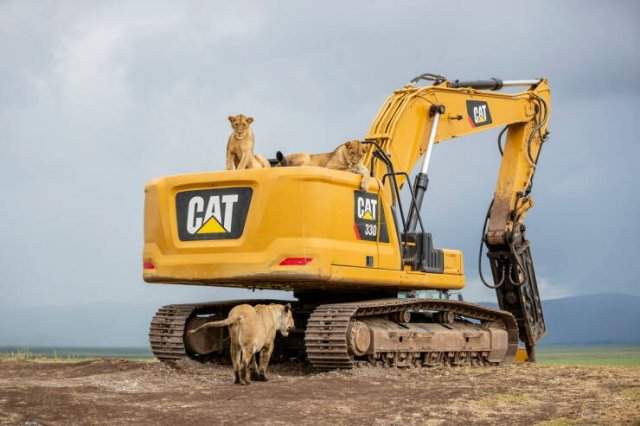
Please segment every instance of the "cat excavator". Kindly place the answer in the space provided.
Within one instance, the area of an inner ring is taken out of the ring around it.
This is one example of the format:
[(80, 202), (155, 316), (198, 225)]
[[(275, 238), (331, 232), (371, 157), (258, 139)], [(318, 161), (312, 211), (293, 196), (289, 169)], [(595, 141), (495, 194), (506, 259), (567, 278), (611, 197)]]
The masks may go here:
[[(383, 103), (363, 140), (369, 148), (363, 159), (373, 178), (362, 191), (359, 174), (319, 167), (279, 167), (184, 174), (153, 179), (145, 186), (143, 277), (146, 282), (293, 291), (296, 328), (288, 337), (275, 343), (279, 358), (304, 357), (312, 366), (327, 369), (369, 366), (412, 367), (447, 365), (495, 365), (513, 362), (517, 353), (526, 352), (529, 361), (535, 361), (535, 347), (546, 331), (529, 241), (526, 237), (525, 216), (533, 206), (532, 185), (543, 145), (549, 136), (550, 90), (547, 79), (461, 81), (424, 73), (393, 93)], [(485, 307), (454, 297), (465, 285), (462, 251), (437, 247), (420, 212), (429, 183), (428, 172), (433, 150), (439, 143), (499, 127), (498, 146), (501, 159), (495, 192), (484, 220), (478, 263), (481, 281), (496, 292), (498, 308)], [(263, 303), (272, 301), (234, 301), (168, 305), (160, 308), (151, 322), (149, 334), (151, 349), (159, 360), (171, 363), (185, 359), (207, 362), (228, 357), (228, 331), (215, 327), (194, 335), (187, 332), (208, 321), (224, 318), (232, 307), (240, 303)], [(483, 250), (488, 258), (492, 281), (482, 273)], [(412, 182), (411, 176), (417, 163), (421, 163)]]

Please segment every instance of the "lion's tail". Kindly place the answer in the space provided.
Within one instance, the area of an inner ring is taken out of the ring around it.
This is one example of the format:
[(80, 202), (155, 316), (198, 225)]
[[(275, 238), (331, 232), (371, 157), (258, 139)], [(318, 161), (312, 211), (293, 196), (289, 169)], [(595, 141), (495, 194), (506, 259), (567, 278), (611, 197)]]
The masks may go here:
[(188, 333), (191, 334), (198, 332), (203, 329), (213, 327), (220, 327), (229, 326), (238, 322), (242, 320), (242, 315), (233, 319), (229, 318), (223, 320), (215, 321), (208, 322), (192, 330), (189, 330)]

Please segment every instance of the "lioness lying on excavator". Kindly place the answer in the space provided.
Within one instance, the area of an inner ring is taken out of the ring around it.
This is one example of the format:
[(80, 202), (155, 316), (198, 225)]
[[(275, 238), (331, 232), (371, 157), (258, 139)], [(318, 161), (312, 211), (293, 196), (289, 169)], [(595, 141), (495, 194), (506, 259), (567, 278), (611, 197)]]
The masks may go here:
[[(286, 337), (294, 325), (290, 304), (282, 305), (278, 304), (260, 305), (253, 307), (247, 304), (243, 304), (234, 307), (225, 320), (208, 322), (187, 333), (192, 334), (209, 327), (219, 327), (228, 326), (230, 338), (230, 351), (235, 377), (235, 383), (247, 385), (251, 382), (250, 363), (257, 380), (266, 381), (266, 372), (274, 347), (274, 342), (277, 330)], [(258, 367), (255, 356), (260, 351), (260, 366)]]
[(278, 162), (281, 166), (315, 166), (338, 170), (345, 170), (362, 175), (361, 186), (362, 191), (368, 189), (368, 183), (371, 178), (369, 170), (362, 163), (362, 159), (368, 150), (368, 146), (357, 140), (350, 140), (340, 145), (333, 151), (328, 153), (318, 154), (296, 153), (285, 156), (280, 152), (276, 153)]

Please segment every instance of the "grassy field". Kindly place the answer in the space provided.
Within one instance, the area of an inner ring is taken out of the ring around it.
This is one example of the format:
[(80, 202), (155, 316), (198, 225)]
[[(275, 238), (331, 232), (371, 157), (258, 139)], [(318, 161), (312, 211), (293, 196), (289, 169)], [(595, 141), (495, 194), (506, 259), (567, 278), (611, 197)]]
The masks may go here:
[(592, 346), (560, 346), (540, 347), (538, 351), (538, 360), (540, 364), (547, 365), (591, 365), (614, 366), (640, 366), (640, 346), (621, 346), (596, 345)]
[[(640, 367), (640, 346), (624, 346), (594, 345), (592, 346), (541, 346), (538, 350), (538, 362), (542, 365), (591, 365), (614, 366), (625, 366)], [(0, 359), (33, 360), (71, 361), (101, 358), (114, 358), (147, 361), (154, 359), (151, 353), (147, 348), (65, 348), (21, 347), (0, 347)]]
[(56, 361), (65, 362), (77, 360), (81, 360), (103, 358), (112, 358), (146, 361), (152, 360), (153, 356), (149, 349), (145, 348), (99, 348), (65, 347), (53, 348), (47, 347), (0, 347), (0, 359), (4, 359), (32, 361)]

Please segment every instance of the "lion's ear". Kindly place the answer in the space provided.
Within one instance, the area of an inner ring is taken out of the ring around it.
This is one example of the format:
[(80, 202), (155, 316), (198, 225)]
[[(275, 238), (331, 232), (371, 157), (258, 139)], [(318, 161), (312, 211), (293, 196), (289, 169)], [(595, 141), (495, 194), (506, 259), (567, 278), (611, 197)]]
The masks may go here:
[(232, 124), (235, 120), (235, 116), (228, 116), (228, 119)]
[(352, 149), (353, 141), (349, 140), (351, 141), (347, 141), (345, 144), (345, 145), (348, 149)]
[(247, 117), (247, 123), (250, 124), (254, 121), (254, 118), (252, 117)]
[(285, 313), (290, 311), (291, 309), (291, 304), (289, 303), (287, 303), (284, 308)]

